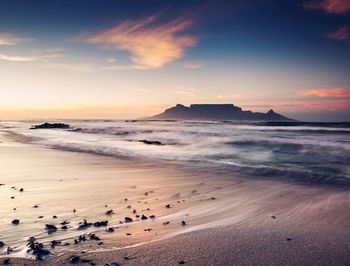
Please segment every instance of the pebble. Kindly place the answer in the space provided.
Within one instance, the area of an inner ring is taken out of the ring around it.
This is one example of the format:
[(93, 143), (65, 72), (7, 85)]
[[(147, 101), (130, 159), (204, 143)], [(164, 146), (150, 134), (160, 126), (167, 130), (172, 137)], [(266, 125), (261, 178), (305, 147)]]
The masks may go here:
[(20, 223), (19, 219), (14, 219), (12, 222), (12, 224), (17, 225)]

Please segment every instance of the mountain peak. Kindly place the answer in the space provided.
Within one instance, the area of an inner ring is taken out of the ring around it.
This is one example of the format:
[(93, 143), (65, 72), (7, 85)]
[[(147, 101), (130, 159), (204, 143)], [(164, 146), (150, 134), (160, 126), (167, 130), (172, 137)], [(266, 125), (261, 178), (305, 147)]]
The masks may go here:
[(293, 119), (288, 118), (275, 112), (271, 108), (267, 113), (253, 112), (248, 110), (244, 111), (239, 107), (232, 104), (192, 104), (188, 107), (181, 104), (177, 104), (176, 106), (165, 110), (163, 113), (153, 116), (152, 119), (163, 119), (186, 120), (226, 120), (261, 121), (292, 121)]

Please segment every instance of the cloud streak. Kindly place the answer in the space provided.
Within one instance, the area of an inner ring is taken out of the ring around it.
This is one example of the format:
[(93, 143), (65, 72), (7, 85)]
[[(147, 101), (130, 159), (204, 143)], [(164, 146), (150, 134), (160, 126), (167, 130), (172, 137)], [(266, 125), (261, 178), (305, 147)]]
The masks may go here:
[(15, 62), (47, 62), (51, 59), (52, 59), (64, 56), (60, 53), (58, 52), (55, 52), (51, 53), (40, 54), (26, 55), (16, 55), (0, 54), (0, 60), (4, 61)]
[(9, 33), (1, 33), (0, 31), (0, 45), (13, 46), (18, 44), (21, 43), (31, 40), (32, 39), (25, 38)]
[(141, 69), (155, 69), (160, 68), (169, 63), (184, 56), (185, 49), (194, 46), (198, 41), (196, 37), (189, 35), (180, 34), (190, 28), (193, 22), (187, 19), (178, 19), (165, 23), (157, 23), (158, 16), (151, 16), (144, 19), (133, 21), (126, 21), (112, 28), (101, 31), (84, 39), (88, 43), (95, 44), (99, 44), (109, 48), (126, 51), (131, 54), (131, 59), (133, 63), (132, 68)]
[(326, 37), (333, 40), (342, 41), (348, 40), (350, 37), (349, 27), (342, 27), (340, 28), (334, 32), (327, 34)]
[(320, 9), (328, 13), (337, 14), (341, 14), (350, 12), (350, 1), (348, 0), (316, 0), (318, 1), (314, 1), (304, 4), (304, 7), (311, 9)]
[(301, 91), (297, 94), (300, 96), (315, 96), (324, 98), (327, 97), (333, 97), (331, 98), (338, 97), (350, 97), (350, 91), (349, 89), (341, 88), (334, 88), (330, 89), (323, 89), (307, 90)]

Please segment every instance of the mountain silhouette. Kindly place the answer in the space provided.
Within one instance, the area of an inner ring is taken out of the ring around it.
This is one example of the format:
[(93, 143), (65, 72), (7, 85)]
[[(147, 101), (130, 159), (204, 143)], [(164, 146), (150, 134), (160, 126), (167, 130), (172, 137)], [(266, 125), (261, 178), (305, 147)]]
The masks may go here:
[(265, 113), (248, 111), (244, 111), (240, 108), (232, 104), (192, 104), (188, 107), (178, 103), (175, 107), (172, 107), (157, 115), (150, 118), (153, 119), (159, 119), (182, 120), (226, 120), (267, 121), (296, 121), (286, 117), (273, 111), (272, 109)]

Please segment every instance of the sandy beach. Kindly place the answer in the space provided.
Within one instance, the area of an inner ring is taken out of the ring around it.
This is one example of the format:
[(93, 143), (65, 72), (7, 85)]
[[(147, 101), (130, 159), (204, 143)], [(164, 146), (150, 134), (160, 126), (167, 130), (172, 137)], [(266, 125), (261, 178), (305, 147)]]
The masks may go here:
[[(0, 150), (1, 200), (0, 240), (6, 244), (0, 249), (2, 262), (9, 258), (12, 265), (70, 265), (74, 256), (78, 256), (76, 263), (103, 265), (166, 265), (186, 264), (191, 265), (345, 265), (349, 262), (350, 235), (347, 229), (350, 224), (350, 195), (348, 191), (314, 186), (304, 186), (275, 181), (247, 178), (224, 174), (214, 177), (209, 173), (193, 168), (149, 161), (118, 159), (112, 157), (58, 150), (16, 142), (4, 133), (1, 136)], [(39, 261), (35, 260), (25, 246), (32, 235), (52, 254)], [(87, 222), (108, 221), (106, 226), (89, 226), (78, 229), (85, 218)], [(49, 234), (45, 227), (46, 223), (58, 227), (55, 231)], [(10, 223), (15, 219), (20, 219), (18, 226)], [(79, 237), (84, 235), (87, 241), (78, 241)], [(64, 230), (61, 223), (65, 221), (69, 222)], [(53, 240), (60, 242), (52, 248)], [(99, 238), (91, 238), (92, 233)], [(133, 219), (126, 222), (125, 217)]]

